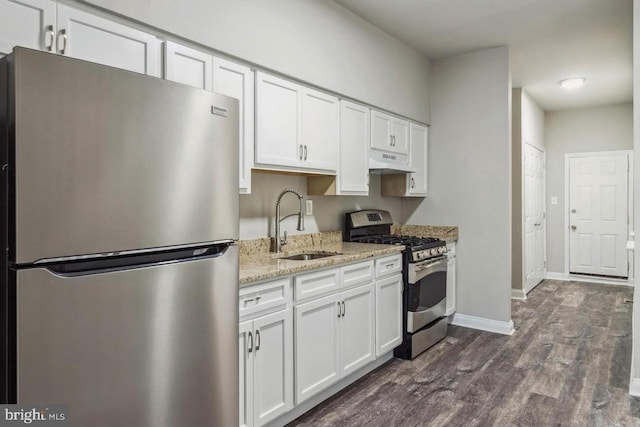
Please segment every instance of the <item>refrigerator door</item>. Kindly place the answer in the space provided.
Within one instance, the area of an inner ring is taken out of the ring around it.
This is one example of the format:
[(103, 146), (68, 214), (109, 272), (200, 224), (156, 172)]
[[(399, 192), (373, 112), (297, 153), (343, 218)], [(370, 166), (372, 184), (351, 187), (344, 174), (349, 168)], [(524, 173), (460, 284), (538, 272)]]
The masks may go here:
[(18, 362), (17, 391), (18, 403), (68, 404), (72, 426), (237, 426), (239, 385), (238, 372), (238, 247), (231, 246), (218, 257), (101, 274), (72, 277), (61, 277), (39, 268), (17, 271), (17, 338)]
[(238, 238), (238, 101), (229, 97), (135, 73), (57, 55), (17, 48), (14, 53), (14, 77), (10, 86), (15, 101), (11, 119), (15, 127), (15, 208), (16, 244), (11, 255), (16, 263), (30, 263), (38, 260), (92, 254), (107, 254), (126, 250), (180, 246)]

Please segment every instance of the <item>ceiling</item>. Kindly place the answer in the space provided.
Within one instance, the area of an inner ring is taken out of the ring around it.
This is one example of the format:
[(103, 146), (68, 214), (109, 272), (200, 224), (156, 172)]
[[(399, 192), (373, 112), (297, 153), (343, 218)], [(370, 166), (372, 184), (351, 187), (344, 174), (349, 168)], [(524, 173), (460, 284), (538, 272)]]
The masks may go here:
[[(508, 45), (513, 88), (521, 87), (546, 111), (627, 102), (632, 100), (632, 0), (361, 0), (334, 0), (340, 4), (397, 39), (411, 46), (433, 60), (499, 46)], [(562, 79), (576, 76), (587, 77), (584, 88), (571, 90), (562, 89), (558, 83)]]

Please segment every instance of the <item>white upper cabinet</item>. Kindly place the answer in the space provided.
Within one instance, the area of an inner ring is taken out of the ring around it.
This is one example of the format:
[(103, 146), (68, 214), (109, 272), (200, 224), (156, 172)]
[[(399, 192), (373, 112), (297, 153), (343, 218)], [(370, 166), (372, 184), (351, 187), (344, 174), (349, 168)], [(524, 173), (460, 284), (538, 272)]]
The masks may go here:
[(343, 100), (340, 103), (340, 162), (338, 178), (338, 194), (351, 195), (369, 195), (369, 178), (368, 161), (370, 137), (370, 108)]
[(256, 142), (255, 163), (262, 168), (298, 171), (309, 170), (321, 173), (335, 174), (338, 166), (339, 132), (339, 100), (335, 97), (262, 72), (256, 72)]
[(300, 85), (260, 72), (256, 72), (256, 143), (255, 162), (259, 164), (278, 166), (299, 167), (302, 160), (303, 152), (300, 140), (298, 121), (300, 107)]
[(409, 174), (409, 179), (407, 183), (407, 195), (423, 197), (427, 196), (428, 189), (427, 185), (428, 143), (428, 128), (411, 122), (410, 127), (410, 169), (416, 171)]
[(166, 79), (180, 83), (211, 91), (213, 87), (213, 59), (212, 55), (178, 44), (167, 40), (164, 44), (165, 59), (164, 64), (164, 75)]
[(302, 168), (329, 170), (337, 171), (338, 167), (340, 112), (339, 100), (335, 97), (318, 91), (303, 87), (302, 92), (302, 145), (303, 153)]
[(218, 58), (213, 57), (213, 91), (239, 100), (239, 127), (239, 188), (241, 194), (251, 194), (251, 170), (254, 164), (254, 126), (255, 108), (254, 72), (248, 67)]
[(401, 154), (408, 154), (409, 146), (409, 122), (407, 121), (376, 110), (371, 110), (371, 148)]
[(161, 59), (160, 48), (161, 42), (154, 36), (130, 27), (60, 4), (57, 8), (57, 52), (64, 55), (157, 77), (161, 76)]
[(0, 0), (0, 57), (9, 54), (15, 46), (20, 46), (38, 50), (55, 51), (56, 2), (49, 0)]

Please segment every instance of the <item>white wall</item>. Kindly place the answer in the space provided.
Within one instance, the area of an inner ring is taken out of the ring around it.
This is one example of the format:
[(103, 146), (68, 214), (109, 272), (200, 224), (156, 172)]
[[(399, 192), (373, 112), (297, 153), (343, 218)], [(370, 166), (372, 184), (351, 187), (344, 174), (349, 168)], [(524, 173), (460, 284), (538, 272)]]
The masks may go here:
[[(547, 181), (546, 194), (547, 216), (547, 271), (564, 273), (564, 260), (565, 231), (564, 226), (565, 154), (570, 153), (633, 149), (633, 110), (631, 102), (613, 105), (546, 112), (545, 119)], [(551, 205), (551, 197), (558, 197), (558, 205)]]
[(459, 227), (457, 284), (458, 288), (457, 313), (503, 322), (511, 322), (510, 300), (511, 280), (511, 116), (511, 93), (507, 47), (499, 47), (432, 62), (432, 87), (431, 102), (432, 126), (430, 130), (429, 177), (430, 197), (423, 200), (402, 202), (407, 223), (418, 224), (455, 225)]
[(524, 290), (525, 279), (524, 264), (524, 239), (523, 235), (524, 219), (523, 211), (524, 207), (524, 183), (523, 164), (524, 160), (523, 153), (523, 144), (528, 143), (544, 148), (544, 112), (522, 88), (517, 88), (512, 90), (512, 186), (513, 190), (512, 201), (512, 278), (511, 287), (521, 295)]
[(217, 0), (146, 0), (142, 1), (120, 0), (87, 0), (92, 4), (134, 19), (167, 32), (273, 70), (429, 124), (429, 62), (424, 56), (358, 17), (333, 1), (303, 0), (245, 0), (239, 1)]
[[(301, 234), (322, 231), (333, 231), (342, 230), (344, 223), (344, 213), (356, 210), (372, 208), (389, 210), (395, 222), (400, 222), (402, 215), (400, 198), (380, 197), (380, 175), (372, 175), (370, 182), (370, 196), (366, 197), (358, 196), (307, 196), (307, 179), (304, 177), (253, 172), (252, 188), (253, 194), (240, 196), (240, 239), (249, 239), (270, 236), (273, 229), (275, 210), (275, 205), (278, 194), (285, 188), (293, 188), (300, 192), (305, 198), (313, 200), (313, 216), (305, 216), (305, 231), (301, 232), (296, 231), (297, 217), (289, 218), (282, 223), (282, 231), (286, 230), (290, 234)], [(285, 195), (282, 200), (281, 207), (282, 216), (298, 212), (299, 207), (298, 200), (294, 195)]]
[[(633, 131), (634, 165), (640, 165), (640, 0), (634, 0), (633, 5), (633, 97)], [(633, 305), (633, 317), (632, 332), (633, 338), (632, 355), (631, 378), (630, 390), (635, 396), (640, 396), (640, 304), (637, 303)], [(640, 224), (640, 173), (635, 172), (634, 175), (634, 224)], [(637, 283), (640, 279), (640, 274), (637, 272), (640, 265), (640, 249), (634, 251), (635, 280), (634, 287), (634, 297), (637, 287)], [(637, 172), (638, 166), (635, 167)]]

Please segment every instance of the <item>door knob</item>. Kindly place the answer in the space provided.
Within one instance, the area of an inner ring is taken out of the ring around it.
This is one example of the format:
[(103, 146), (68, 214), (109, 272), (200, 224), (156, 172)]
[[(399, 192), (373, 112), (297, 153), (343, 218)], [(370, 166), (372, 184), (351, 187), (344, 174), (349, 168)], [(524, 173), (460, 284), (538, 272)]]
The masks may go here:
[(571, 230), (574, 231), (578, 228), (574, 225), (571, 225)]

